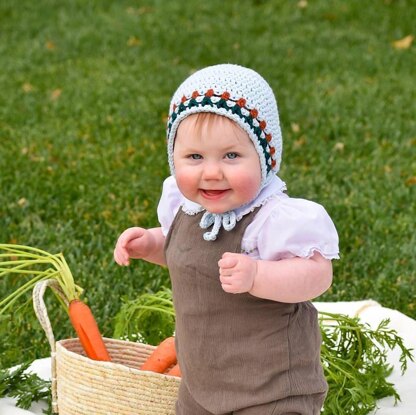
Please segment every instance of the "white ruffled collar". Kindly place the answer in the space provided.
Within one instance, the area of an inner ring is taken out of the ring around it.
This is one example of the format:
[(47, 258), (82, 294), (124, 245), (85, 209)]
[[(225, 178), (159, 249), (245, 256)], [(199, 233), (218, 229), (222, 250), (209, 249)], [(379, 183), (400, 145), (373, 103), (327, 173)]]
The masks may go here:
[(207, 211), (200, 205), (189, 200), (184, 197), (184, 201), (182, 205), (182, 211), (189, 215), (194, 215), (203, 211), (205, 211), (200, 223), (201, 228), (206, 229), (211, 226), (213, 226), (212, 230), (205, 233), (203, 238), (206, 240), (215, 240), (221, 227), (222, 227), (226, 230), (230, 230), (234, 228), (235, 224), (247, 214), (254, 211), (258, 207), (263, 206), (266, 202), (275, 197), (281, 196), (286, 189), (286, 184), (277, 176), (273, 176), (272, 178), (259, 193), (254, 200), (234, 210), (219, 214), (211, 213)]

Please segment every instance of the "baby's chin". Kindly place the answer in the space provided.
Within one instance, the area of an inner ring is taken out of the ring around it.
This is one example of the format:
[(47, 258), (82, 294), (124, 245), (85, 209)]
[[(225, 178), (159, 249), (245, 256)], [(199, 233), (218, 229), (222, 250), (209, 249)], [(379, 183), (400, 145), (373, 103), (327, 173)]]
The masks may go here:
[(209, 206), (205, 205), (205, 206), (201, 204), (202, 208), (207, 211), (214, 214), (224, 214), (224, 213), (232, 211), (238, 208), (240, 206), (230, 206), (226, 208), (218, 208), (214, 207), (211, 205)]

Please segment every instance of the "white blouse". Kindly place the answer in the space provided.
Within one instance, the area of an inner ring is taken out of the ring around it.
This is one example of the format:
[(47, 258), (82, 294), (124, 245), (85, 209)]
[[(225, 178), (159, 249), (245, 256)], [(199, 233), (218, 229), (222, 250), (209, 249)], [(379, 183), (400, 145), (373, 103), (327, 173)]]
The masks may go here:
[[(285, 193), (286, 185), (276, 176), (272, 183), (264, 188), (253, 202), (236, 210), (237, 220), (257, 207), (261, 206), (253, 220), (247, 227), (242, 239), (242, 251), (255, 259), (274, 260), (296, 257), (310, 258), (315, 252), (319, 252), (322, 256), (328, 259), (339, 259), (338, 236), (335, 226), (325, 209), (319, 204), (305, 199), (291, 198)], [(179, 190), (174, 177), (170, 176), (164, 181), (162, 194), (157, 211), (163, 234), (166, 236), (179, 208), (187, 214), (192, 215), (204, 210), (201, 206), (185, 198)]]

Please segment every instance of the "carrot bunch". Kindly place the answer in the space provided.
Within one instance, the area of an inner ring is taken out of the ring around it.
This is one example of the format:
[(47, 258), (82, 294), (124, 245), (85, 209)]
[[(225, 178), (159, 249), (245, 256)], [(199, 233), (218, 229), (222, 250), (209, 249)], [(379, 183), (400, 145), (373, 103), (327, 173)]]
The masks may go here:
[(82, 292), (82, 288), (75, 284), (72, 274), (66, 261), (62, 254), (52, 254), (39, 249), (27, 246), (12, 244), (0, 244), (0, 277), (10, 275), (31, 276), (32, 278), (7, 297), (0, 301), (0, 316), (10, 309), (17, 300), (28, 291), (32, 289), (37, 282), (49, 279), (55, 279), (58, 283), (68, 302), (68, 307), (61, 301), (68, 313), (72, 324), (77, 334), (87, 356), (92, 359), (96, 360), (111, 361), (110, 357), (90, 308), (79, 298)]
[(164, 373), (172, 376), (181, 377), (181, 374), (177, 358), (175, 346), (175, 341), (174, 337), (168, 337), (157, 346), (154, 350), (149, 356), (140, 368), (141, 370), (152, 371), (158, 373)]

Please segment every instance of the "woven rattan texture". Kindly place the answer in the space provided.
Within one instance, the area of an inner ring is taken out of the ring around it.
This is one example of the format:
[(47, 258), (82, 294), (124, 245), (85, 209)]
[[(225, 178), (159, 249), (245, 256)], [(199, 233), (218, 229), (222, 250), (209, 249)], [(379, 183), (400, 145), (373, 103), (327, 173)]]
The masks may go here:
[(59, 414), (64, 415), (161, 415), (174, 415), (176, 402), (180, 379), (174, 377), (137, 370), (155, 347), (139, 343), (110, 339), (104, 339), (107, 347), (112, 358), (112, 362), (100, 362), (86, 358), (82, 353), (82, 347), (77, 339), (67, 339), (56, 342), (57, 391)]

